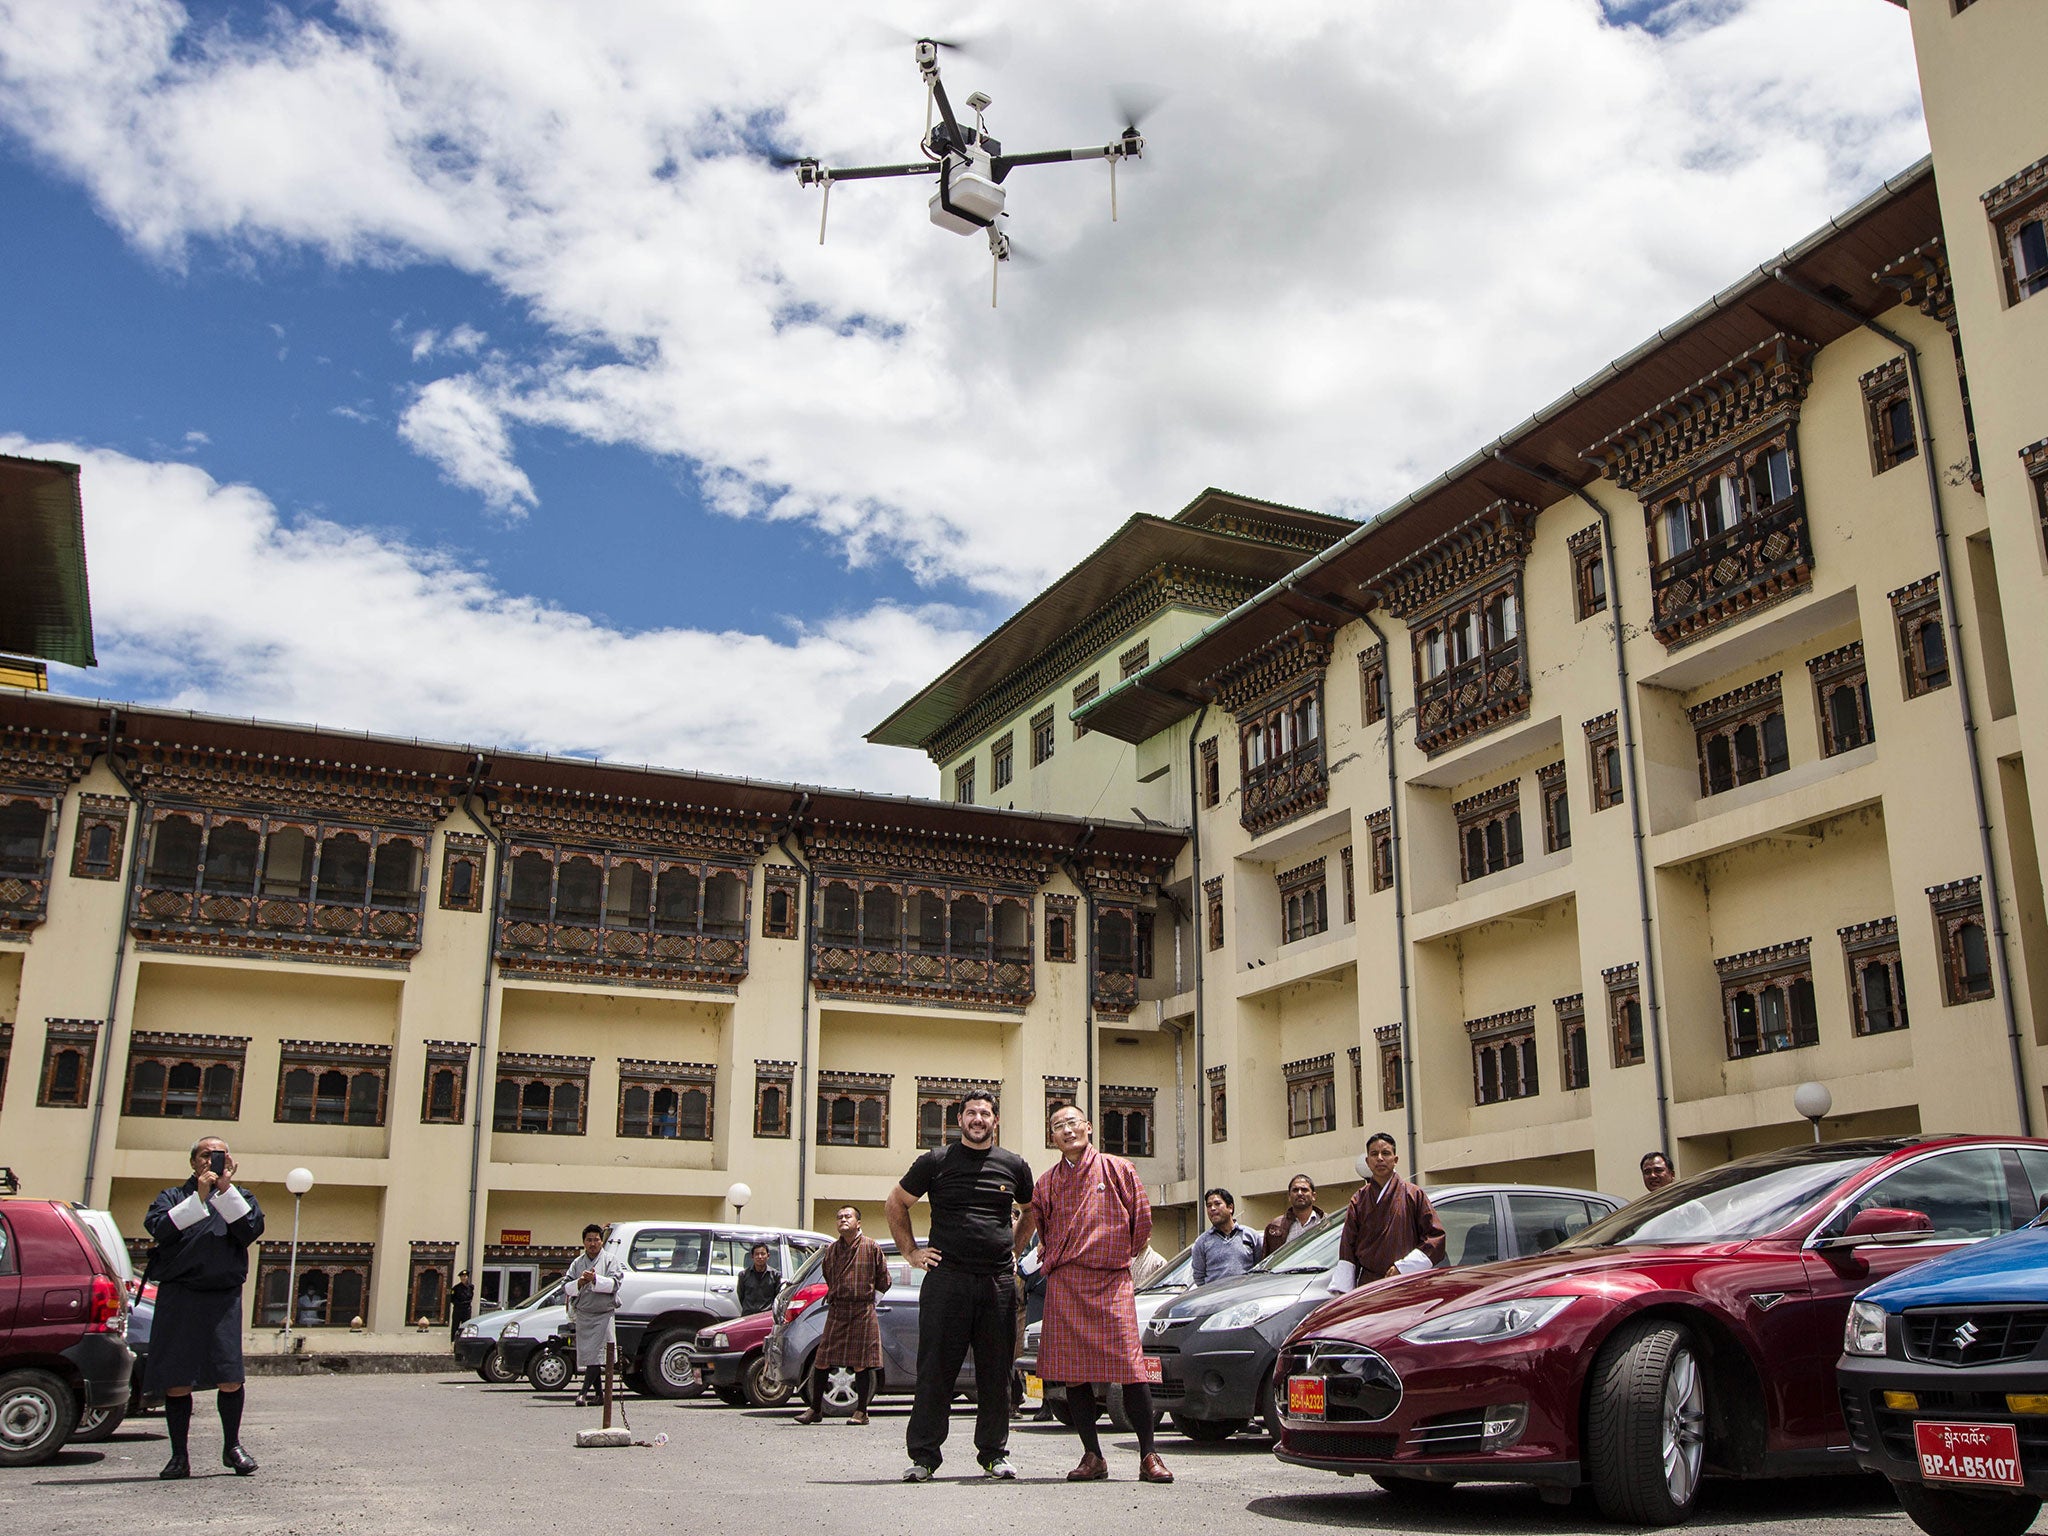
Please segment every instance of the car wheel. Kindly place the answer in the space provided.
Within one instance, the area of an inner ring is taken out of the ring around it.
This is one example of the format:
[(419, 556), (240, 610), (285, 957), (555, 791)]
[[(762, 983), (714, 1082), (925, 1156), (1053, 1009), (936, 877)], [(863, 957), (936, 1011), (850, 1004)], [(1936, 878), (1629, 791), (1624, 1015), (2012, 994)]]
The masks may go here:
[(699, 1395), (702, 1389), (691, 1347), (695, 1328), (671, 1328), (655, 1336), (648, 1344), (642, 1357), (641, 1375), (651, 1396), (672, 1399)]
[(543, 1348), (534, 1354), (526, 1368), (526, 1377), (533, 1390), (543, 1392), (559, 1392), (567, 1387), (574, 1374), (573, 1361), (564, 1351), (552, 1348)]
[(506, 1366), (495, 1343), (483, 1357), (476, 1368), (476, 1372), (483, 1381), (490, 1384), (508, 1384), (516, 1379), (515, 1373)]
[(68, 1387), (58, 1377), (40, 1370), (19, 1370), (0, 1375), (0, 1465), (17, 1466), (39, 1465), (56, 1455), (70, 1435), (78, 1416), (78, 1403)]
[(1265, 1433), (1278, 1443), (1282, 1428), (1281, 1410), (1277, 1395), (1278, 1385), (1275, 1372), (1269, 1371), (1262, 1385), (1260, 1393), (1261, 1412), (1260, 1416)]
[(2043, 1504), (2039, 1498), (2026, 1494), (1938, 1489), (1914, 1483), (1894, 1482), (1892, 1487), (1907, 1515), (1929, 1536), (2019, 1536), (2031, 1527)]
[(1587, 1459), (1599, 1507), (1609, 1519), (1639, 1524), (1676, 1524), (1688, 1518), (1698, 1495), (1705, 1444), (1707, 1389), (1693, 1337), (1684, 1327), (1654, 1317), (1620, 1329), (1602, 1350), (1592, 1370)]
[(822, 1399), (823, 1411), (828, 1416), (850, 1415), (858, 1401), (858, 1372), (849, 1367), (826, 1368)]
[(748, 1400), (754, 1407), (766, 1409), (778, 1408), (788, 1401), (794, 1389), (794, 1385), (771, 1372), (764, 1352), (756, 1355), (746, 1364), (743, 1374), (743, 1387)]
[(1405, 1501), (1425, 1502), (1440, 1499), (1446, 1495), (1456, 1486), (1454, 1481), (1428, 1479), (1388, 1474), (1370, 1474), (1384, 1491), (1396, 1498)]
[(1191, 1418), (1184, 1413), (1174, 1412), (1170, 1415), (1173, 1427), (1189, 1439), (1205, 1443), (1221, 1442), (1246, 1427), (1248, 1421), (1239, 1419), (1205, 1420)]
[(68, 1439), (75, 1443), (93, 1443), (108, 1440), (125, 1420), (128, 1413), (127, 1404), (106, 1408), (85, 1407), (81, 1410), (77, 1422)]
[(1096, 1390), (1098, 1401), (1104, 1404), (1109, 1422), (1118, 1433), (1133, 1433), (1134, 1427), (1123, 1402), (1123, 1387), (1117, 1384), (1098, 1384)]

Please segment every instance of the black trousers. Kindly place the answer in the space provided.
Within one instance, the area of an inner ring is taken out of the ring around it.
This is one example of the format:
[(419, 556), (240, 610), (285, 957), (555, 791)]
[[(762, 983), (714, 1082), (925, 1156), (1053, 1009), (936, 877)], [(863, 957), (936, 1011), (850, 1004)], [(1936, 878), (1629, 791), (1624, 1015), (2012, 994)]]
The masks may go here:
[(942, 1463), (942, 1447), (949, 1429), (950, 1404), (961, 1368), (971, 1349), (976, 1379), (977, 1413), (974, 1441), (978, 1458), (984, 1463), (1007, 1453), (1011, 1398), (1011, 1375), (1015, 1360), (1018, 1289), (1014, 1274), (977, 1275), (951, 1270), (943, 1263), (926, 1272), (920, 1291), (917, 1387), (906, 1436), (909, 1459), (935, 1469)]

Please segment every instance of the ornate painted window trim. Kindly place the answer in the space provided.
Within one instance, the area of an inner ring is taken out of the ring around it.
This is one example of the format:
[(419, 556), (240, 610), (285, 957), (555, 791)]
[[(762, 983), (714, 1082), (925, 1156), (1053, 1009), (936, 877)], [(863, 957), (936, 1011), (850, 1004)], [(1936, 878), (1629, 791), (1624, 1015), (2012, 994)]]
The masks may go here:
[(972, 1089), (985, 1089), (996, 1097), (999, 1115), (1002, 1090), (1002, 1080), (952, 1076), (920, 1076), (916, 1078), (917, 1106), (917, 1146), (928, 1151), (960, 1141), (959, 1108), (964, 1095)]
[(429, 1326), (444, 1325), (449, 1321), (449, 1296), (453, 1285), (455, 1257), (458, 1246), (456, 1242), (411, 1240), (408, 1245), (410, 1249), (406, 1312), (407, 1319), (416, 1325), (423, 1319)]
[(1134, 903), (1097, 899), (1094, 903), (1094, 972), (1091, 980), (1094, 1005), (1098, 1013), (1113, 1017), (1126, 1017), (1137, 1004), (1137, 981), (1150, 970), (1151, 954), (1148, 913), (1141, 913)]
[(1402, 1027), (1399, 1023), (1376, 1027), (1374, 1031), (1378, 1064), (1381, 1113), (1391, 1113), (1405, 1108), (1405, 1071), (1402, 1050)]
[(1602, 970), (1602, 976), (1607, 995), (1607, 1009), (1611, 1064), (1617, 1068), (1642, 1064), (1646, 1060), (1644, 1026), (1637, 961)]
[(58, 796), (0, 787), (0, 933), (25, 933), (45, 920), (52, 867)]
[(1286, 1063), (1282, 1067), (1287, 1096), (1289, 1140), (1336, 1130), (1334, 1052)]
[(1469, 882), (1522, 864), (1524, 857), (1520, 803), (1520, 782), (1519, 777), (1456, 803), (1452, 807), (1459, 839), (1461, 882)]
[(1346, 1049), (1350, 1074), (1352, 1107), (1353, 1111), (1352, 1122), (1355, 1127), (1363, 1129), (1364, 1123), (1363, 1053), (1362, 1047), (1354, 1045)]
[(14, 1038), (14, 1025), (10, 1022), (0, 1022), (0, 1106), (4, 1106), (5, 1089), (10, 1065)]
[(756, 1059), (753, 1134), (758, 1139), (789, 1139), (792, 1134), (792, 1103), (796, 1062), (786, 1060)]
[(1935, 927), (1938, 954), (1941, 958), (1945, 1005), (1950, 1007), (1995, 997), (1994, 967), (1979, 875), (1926, 888)]
[(1324, 721), (1323, 685), (1331, 650), (1329, 627), (1302, 622), (1273, 637), (1206, 680), (1238, 724), (1240, 744), (1240, 823), (1255, 836), (1322, 808), (1328, 800)]
[[(1072, 688), (1070, 713), (1078, 713), (1094, 701), (1100, 693), (1100, 672), (1091, 674)], [(1078, 739), (1088, 734), (1087, 727), (1076, 719), (1072, 727), (1073, 738)]]
[(1586, 1031), (1585, 1002), (1583, 992), (1553, 1000), (1559, 1032), (1560, 1054), (1560, 1082), (1563, 1089), (1569, 1091), (1587, 1088), (1590, 1084), (1590, 1067)]
[(1212, 1144), (1225, 1143), (1228, 1137), (1227, 1065), (1207, 1068), (1209, 1121), (1209, 1139)]
[(975, 785), (976, 765), (970, 760), (956, 767), (954, 775), (954, 800), (956, 804), (971, 805), (976, 803)]
[(876, 996), (939, 1003), (961, 1002), (1022, 1007), (1034, 996), (1033, 894), (1030, 890), (819, 869), (813, 880), (816, 904), (812, 961), (814, 984), (829, 995)]
[(1599, 526), (1594, 523), (1567, 537), (1567, 548), (1572, 570), (1576, 620), (1585, 621), (1609, 607), (1609, 578)]
[(1157, 1088), (1147, 1086), (1105, 1084), (1100, 1087), (1101, 1146), (1104, 1151), (1132, 1159), (1154, 1157)]
[(1044, 1145), (1049, 1148), (1054, 1146), (1049, 1123), (1055, 1108), (1064, 1105), (1077, 1105), (1087, 1112), (1079, 1093), (1080, 1079), (1072, 1076), (1048, 1075), (1043, 1077), (1045, 1114), (1043, 1118)]
[(1953, 659), (1950, 654), (1937, 572), (1888, 593), (1893, 611), (1905, 698), (1915, 698), (1949, 686), (1953, 676)]
[(1365, 724), (1377, 724), (1384, 720), (1389, 709), (1388, 675), (1384, 645), (1377, 642), (1362, 649), (1359, 656), (1361, 686), (1362, 718)]
[(1223, 876), (1216, 876), (1205, 880), (1203, 884), (1207, 946), (1210, 951), (1221, 950), (1225, 940), (1224, 909), (1222, 894)]
[(443, 854), (439, 892), (439, 905), (442, 910), (475, 913), (482, 912), (488, 853), (488, 839), (478, 834), (448, 832), (443, 835)]
[(1818, 1045), (1817, 1013), (1808, 937), (1714, 960), (1720, 978), (1727, 1056), (1731, 1061)]
[(764, 938), (794, 940), (800, 937), (801, 875), (793, 866), (769, 864), (762, 867), (763, 896), (761, 933)]
[[(824, 1146), (885, 1148), (889, 1143), (889, 1107), (893, 1074), (821, 1070), (817, 1077), (817, 1145)], [(843, 1105), (846, 1112), (842, 1115), (835, 1113)]]
[(586, 1135), (591, 1057), (503, 1052), (498, 1055), (493, 1098), (493, 1132), (512, 1134)]
[(990, 789), (993, 794), (1008, 786), (1014, 778), (1014, 732), (1007, 732), (990, 744)]
[(1863, 374), (1859, 381), (1864, 401), (1865, 423), (1870, 448), (1873, 477), (1917, 457), (1919, 447), (1906, 361), (1902, 354)]
[(1595, 814), (1623, 803), (1624, 797), (1623, 766), (1621, 760), (1616, 712), (1612, 711), (1583, 723), (1587, 743), (1592, 809)]
[(1055, 753), (1057, 741), (1055, 715), (1052, 706), (1047, 706), (1030, 716), (1028, 726), (1030, 741), (1030, 763), (1034, 768), (1051, 759)]
[(1910, 1026), (1896, 916), (1890, 916), (1837, 929), (1847, 969), (1853, 1033), (1859, 1037), (1904, 1029)]
[(1874, 742), (1875, 738), (1862, 640), (1856, 641), (1809, 660), (1807, 666), (1815, 691), (1816, 706), (1821, 728), (1823, 756), (1833, 756)]
[[(349, 1328), (359, 1321), (369, 1325), (375, 1242), (300, 1241), (294, 1259), (292, 1242), (265, 1239), (258, 1244), (255, 1281), (256, 1298), (254, 1327), (283, 1326), (289, 1303), (294, 1328)], [(297, 1296), (288, 1296), (287, 1289), (296, 1284)]]
[(1561, 760), (1538, 768), (1536, 773), (1544, 833), (1545, 853), (1556, 853), (1570, 848), (1572, 839), (1569, 800), (1565, 762)]
[(1687, 713), (1695, 733), (1700, 795), (1705, 798), (1785, 772), (1789, 767), (1789, 750), (1782, 701), (1782, 674), (1777, 672), (1688, 708)]
[(36, 1102), (39, 1107), (87, 1108), (90, 1104), (100, 1025), (100, 1020), (49, 1018), (45, 1024), (45, 1041)]
[(1045, 912), (1044, 958), (1051, 963), (1074, 963), (1077, 951), (1077, 896), (1048, 893), (1044, 896)]
[(1213, 735), (1199, 743), (1199, 769), (1201, 777), (1202, 804), (1204, 808), (1214, 808), (1220, 804), (1221, 795), (1220, 780), (1220, 766), (1217, 737)]
[(1340, 851), (1342, 907), (1344, 923), (1351, 924), (1356, 922), (1356, 902), (1353, 847), (1347, 843)]
[[(468, 1077), (472, 1046), (467, 1042), (427, 1040), (420, 1118), (423, 1124), (461, 1124), (465, 1122)], [(437, 1106), (436, 1090), (444, 1080), (449, 1090)]]
[(1326, 883), (1326, 856), (1319, 856), (1294, 868), (1276, 874), (1275, 878), (1282, 907), (1282, 944), (1292, 943), (1327, 931), (1329, 925)]
[(382, 1126), (387, 1120), (392, 1052), (390, 1045), (281, 1040), (274, 1119), (278, 1123), (359, 1126)]
[(499, 875), (502, 895), (495, 953), (506, 974), (521, 977), (618, 980), (651, 985), (734, 985), (747, 975), (752, 865), (633, 849), (564, 845), (514, 838), (506, 842)]
[(1143, 670), (1150, 664), (1149, 649), (1149, 640), (1141, 640), (1138, 644), (1123, 651), (1119, 656), (1118, 661), (1120, 681), (1125, 680)]
[(136, 1030), (130, 1035), (121, 1106), (123, 1116), (231, 1121), (239, 1119), (248, 1037)]
[(1377, 893), (1391, 889), (1394, 882), (1394, 849), (1391, 828), (1391, 807), (1369, 814), (1366, 819), (1370, 860), (1370, 891)]
[(132, 801), (124, 797), (82, 793), (79, 798), (70, 872), (73, 879), (118, 880), (122, 873), (122, 862)]
[(1534, 1033), (1534, 1005), (1529, 1005), (1464, 1022), (1471, 1043), (1474, 1104), (1479, 1106), (1538, 1096), (1540, 1085)]
[(2044, 542), (2044, 549), (2048, 549), (2048, 438), (2044, 438), (2019, 451), (2022, 465), (2028, 477), (2040, 531)]
[(714, 1139), (716, 1071), (714, 1064), (620, 1058), (616, 1134), (621, 1138), (710, 1142)]
[(1993, 230), (1999, 257), (2007, 308), (2048, 289), (2048, 156), (2044, 156), (1983, 194), (1981, 200)]

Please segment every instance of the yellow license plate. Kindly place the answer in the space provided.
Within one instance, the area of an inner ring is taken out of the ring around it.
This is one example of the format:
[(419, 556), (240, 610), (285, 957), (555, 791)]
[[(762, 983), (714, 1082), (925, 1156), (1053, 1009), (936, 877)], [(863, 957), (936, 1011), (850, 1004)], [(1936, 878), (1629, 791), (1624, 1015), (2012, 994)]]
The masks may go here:
[(1032, 1373), (1026, 1373), (1024, 1380), (1024, 1395), (1027, 1400), (1042, 1403), (1044, 1395), (1043, 1383), (1040, 1377)]
[(1288, 1380), (1287, 1389), (1288, 1416), (1300, 1418), (1324, 1418), (1326, 1411), (1326, 1382), (1324, 1378), (1292, 1376)]

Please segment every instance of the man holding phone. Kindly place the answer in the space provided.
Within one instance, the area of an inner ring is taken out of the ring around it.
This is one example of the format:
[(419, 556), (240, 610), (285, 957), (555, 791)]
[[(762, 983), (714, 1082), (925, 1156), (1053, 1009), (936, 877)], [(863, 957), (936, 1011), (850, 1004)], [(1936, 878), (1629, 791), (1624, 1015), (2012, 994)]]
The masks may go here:
[(236, 1165), (223, 1138), (203, 1137), (190, 1147), (191, 1177), (155, 1197), (144, 1223), (154, 1243), (144, 1276), (158, 1285), (145, 1391), (163, 1394), (172, 1455), (158, 1476), (168, 1480), (190, 1477), (187, 1443), (194, 1389), (215, 1389), (223, 1434), (223, 1463), (241, 1477), (254, 1473), (259, 1465), (239, 1444), (245, 1376), (241, 1345), (242, 1289), (248, 1274), (248, 1248), (264, 1231), (264, 1217), (254, 1198), (233, 1183)]

